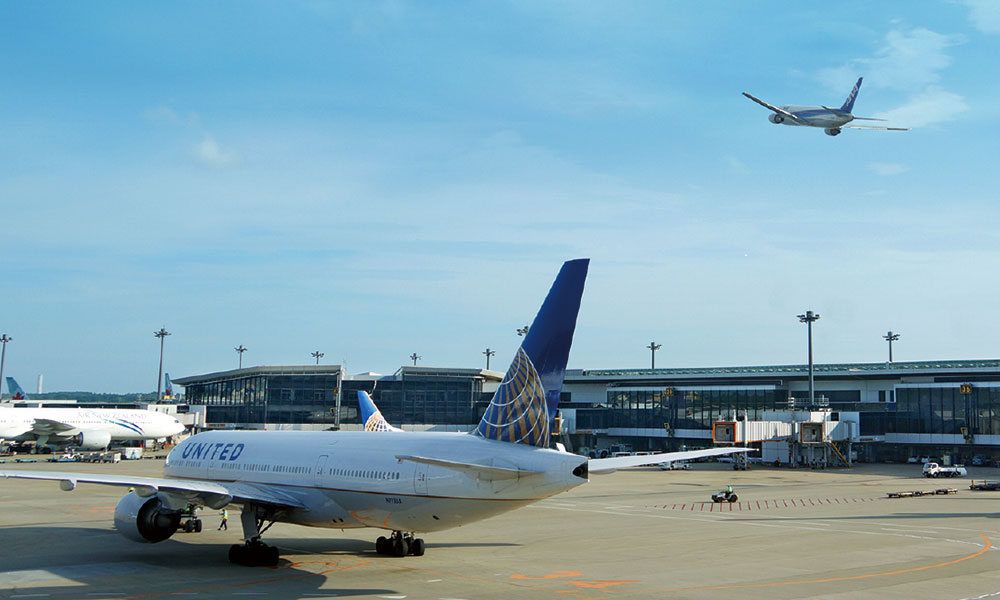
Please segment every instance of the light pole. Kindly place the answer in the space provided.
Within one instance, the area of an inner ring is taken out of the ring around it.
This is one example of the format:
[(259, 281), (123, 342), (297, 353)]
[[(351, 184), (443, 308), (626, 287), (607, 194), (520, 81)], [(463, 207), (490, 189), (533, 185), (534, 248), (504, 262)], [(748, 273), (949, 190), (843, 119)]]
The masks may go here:
[(422, 359), (422, 357), (418, 355), (415, 352), (408, 357), (412, 360), (413, 360), (413, 365), (416, 366), (418, 360)]
[(801, 315), (797, 315), (800, 322), (807, 323), (808, 333), (808, 353), (809, 375), (809, 388), (810, 410), (814, 405), (814, 371), (813, 362), (812, 339), (811, 327), (813, 322), (819, 319), (820, 315), (807, 310), (806, 313)]
[(245, 351), (249, 350), (241, 344), (241, 345), (233, 349), (238, 353), (239, 357), (239, 363), (238, 363), (240, 370), (242, 367), (242, 355)]
[(898, 340), (900, 336), (899, 334), (894, 334), (890, 329), (886, 335), (882, 336), (889, 344), (889, 363), (893, 362), (892, 347), (892, 342)]
[(154, 332), (154, 336), (160, 339), (161, 345), (160, 353), (159, 370), (157, 381), (157, 393), (156, 402), (158, 403), (162, 401), (163, 365), (164, 341), (166, 336), (172, 335), (166, 329), (161, 327), (161, 330)]
[(655, 369), (655, 352), (661, 348), (663, 344), (657, 344), (653, 341), (651, 341), (650, 345), (645, 348), (651, 349), (651, 369)]
[(2, 352), (0, 352), (0, 399), (2, 399), (2, 386), (4, 381), (3, 374), (5, 358), (6, 344), (14, 339), (10, 337), (5, 333), (0, 337), (0, 343), (2, 343)]
[(322, 358), (325, 354), (317, 350), (318, 351), (316, 351), (310, 354), (316, 359), (316, 363), (318, 366), (320, 358)]
[(486, 357), (486, 370), (490, 370), (490, 357), (494, 355), (495, 355), (496, 352), (487, 347), (485, 351), (483, 353)]
[(526, 336), (530, 329), (530, 325), (525, 325), (525, 326), (516, 330), (518, 336)]

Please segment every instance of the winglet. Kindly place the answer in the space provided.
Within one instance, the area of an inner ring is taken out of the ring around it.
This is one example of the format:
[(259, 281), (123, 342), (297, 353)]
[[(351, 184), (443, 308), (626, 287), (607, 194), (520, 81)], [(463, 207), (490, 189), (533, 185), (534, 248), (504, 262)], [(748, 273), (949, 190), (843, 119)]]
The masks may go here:
[(488, 439), (546, 447), (550, 446), (551, 422), (557, 409), (590, 259), (578, 259), (564, 263), (537, 315), (474, 433)]

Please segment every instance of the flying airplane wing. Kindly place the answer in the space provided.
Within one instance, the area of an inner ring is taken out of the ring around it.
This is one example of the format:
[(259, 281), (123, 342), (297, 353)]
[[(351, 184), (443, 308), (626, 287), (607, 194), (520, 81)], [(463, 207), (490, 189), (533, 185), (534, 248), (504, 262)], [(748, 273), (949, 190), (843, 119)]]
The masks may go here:
[(848, 125), (840, 126), (845, 128), (862, 129), (875, 130), (898, 131), (906, 131), (911, 129), (909, 128), (890, 127), (878, 126), (870, 126)]
[(182, 479), (159, 478), (62, 472), (5, 470), (0, 470), (0, 477), (59, 481), (62, 489), (68, 491), (74, 490), (78, 483), (89, 483), (134, 488), (137, 495), (147, 497), (163, 493), (184, 504), (188, 503), (201, 504), (217, 509), (231, 503), (240, 504), (251, 502), (266, 504), (281, 507), (306, 508), (303, 502), (293, 495), (276, 490), (273, 486), (266, 486), (235, 482), (219, 482)]
[(666, 462), (680, 461), (729, 454), (755, 451), (755, 449), (745, 448), (709, 448), (711, 449), (696, 450), (637, 456), (624, 456), (599, 459), (589, 459), (589, 472), (593, 474), (607, 474), (621, 468), (651, 465)]
[(802, 124), (806, 124), (801, 119), (792, 113), (765, 102), (757, 98), (746, 92), (743, 92), (742, 95), (778, 114)]

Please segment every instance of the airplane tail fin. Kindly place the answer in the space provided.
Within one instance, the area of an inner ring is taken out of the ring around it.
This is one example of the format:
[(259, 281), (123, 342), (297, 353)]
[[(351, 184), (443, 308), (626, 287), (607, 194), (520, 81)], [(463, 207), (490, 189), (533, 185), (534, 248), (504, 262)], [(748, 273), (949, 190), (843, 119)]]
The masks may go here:
[(490, 439), (543, 447), (549, 447), (551, 432), (551, 422), (557, 409), (590, 259), (578, 259), (564, 263), (550, 290), (474, 434)]
[(171, 381), (169, 373), (164, 373), (164, 379), (165, 395), (168, 399), (173, 397)]
[(851, 113), (863, 79), (863, 77), (859, 77), (859, 78), (842, 106), (840, 110), (844, 112)]
[(13, 400), (24, 400), (29, 399), (27, 395), (17, 382), (11, 377), (6, 378), (8, 390), (11, 394)]
[(399, 429), (392, 426), (386, 421), (372, 399), (366, 391), (358, 390), (358, 400), (360, 408), (362, 421), (365, 431), (400, 431)]

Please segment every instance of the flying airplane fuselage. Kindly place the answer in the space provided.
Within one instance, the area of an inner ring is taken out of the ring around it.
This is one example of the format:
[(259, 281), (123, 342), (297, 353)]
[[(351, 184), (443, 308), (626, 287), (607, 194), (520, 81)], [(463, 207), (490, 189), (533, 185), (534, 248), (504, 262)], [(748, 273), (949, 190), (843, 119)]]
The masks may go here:
[(767, 118), (773, 123), (794, 126), (805, 126), (834, 129), (839, 128), (854, 120), (854, 116), (849, 113), (836, 113), (827, 108), (820, 106), (783, 105), (778, 108), (796, 116), (800, 121), (785, 117), (778, 113), (773, 113)]
[[(428, 532), (446, 529), (499, 514), (549, 497), (587, 482), (587, 459), (578, 455), (520, 444), (511, 444), (462, 433), (406, 432), (292, 432), (215, 431), (202, 433), (185, 440), (169, 453), (164, 469), (165, 477), (191, 479), (265, 487), (291, 504), (309, 508), (289, 508), (275, 520), (316, 527), (339, 528), (371, 527), (418, 532)], [(466, 468), (447, 467), (458, 456)], [(483, 465), (483, 470), (468, 469), (469, 465)], [(380, 436), (376, 444), (371, 437)]]

